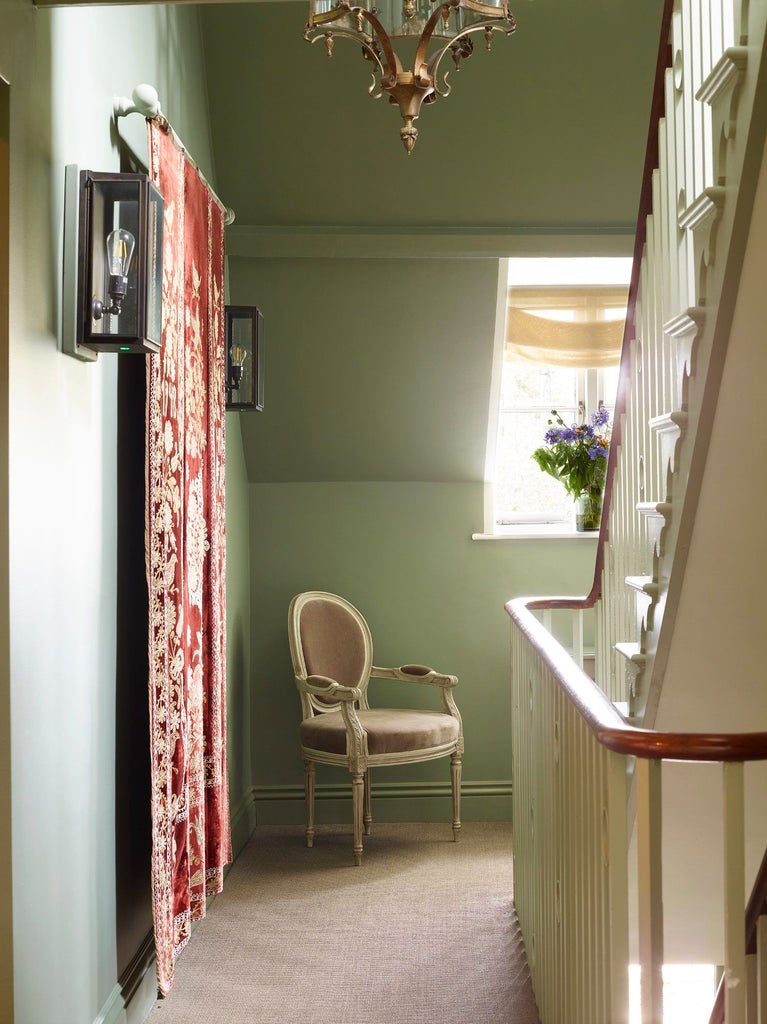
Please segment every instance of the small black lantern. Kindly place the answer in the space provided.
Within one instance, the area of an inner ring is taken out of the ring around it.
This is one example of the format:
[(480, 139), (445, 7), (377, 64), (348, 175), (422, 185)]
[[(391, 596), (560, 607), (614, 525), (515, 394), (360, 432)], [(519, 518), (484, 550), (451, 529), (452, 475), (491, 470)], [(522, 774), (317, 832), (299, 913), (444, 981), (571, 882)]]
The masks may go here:
[[(75, 181), (76, 168), (68, 168), (66, 216), (73, 218), (76, 191), (77, 214), (76, 307), (74, 319), (74, 337), (64, 349), (78, 356), (79, 345), (95, 351), (144, 354), (159, 351), (162, 337), (162, 279), (163, 197), (146, 175), (135, 173), (104, 173), (82, 170)], [(73, 232), (72, 224), (64, 234)]]
[(231, 410), (241, 410), (262, 411), (264, 407), (264, 373), (263, 316), (256, 306), (226, 305), (225, 310), (226, 354), (226, 409)]

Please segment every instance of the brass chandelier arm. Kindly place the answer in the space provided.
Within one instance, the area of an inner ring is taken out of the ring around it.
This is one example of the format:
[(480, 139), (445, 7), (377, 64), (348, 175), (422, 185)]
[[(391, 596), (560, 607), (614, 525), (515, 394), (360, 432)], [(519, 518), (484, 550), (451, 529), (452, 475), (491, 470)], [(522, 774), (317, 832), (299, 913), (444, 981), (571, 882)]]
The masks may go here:
[[(388, 34), (375, 14), (363, 7), (353, 6), (347, 2), (342, 2), (333, 10), (334, 19), (326, 16), (321, 19), (326, 22), (326, 28), (307, 26), (303, 37), (311, 42), (315, 42), (317, 38), (324, 37), (330, 32), (335, 36), (346, 38), (359, 43), (377, 66), (383, 79), (387, 79), (393, 84), (402, 68), (400, 60), (395, 52)], [(345, 29), (332, 29), (332, 21), (338, 17), (339, 10), (357, 19), (359, 25), (363, 20), (368, 22), (372, 30), (369, 42), (360, 28), (359, 35)], [(373, 44), (373, 34), (377, 40), (384, 55), (383, 62)], [(309, 35), (313, 31), (317, 33), (313, 38)]]
[(420, 78), (420, 67), (428, 67), (425, 57), (427, 49), (433, 34), (434, 28), (439, 20), (444, 18), (445, 13), (449, 14), (453, 10), (459, 8), (459, 0), (447, 0), (432, 12), (421, 34), (414, 61), (414, 73)]
[[(325, 39), (329, 32), (334, 37), (347, 38), (360, 45), (369, 56), (370, 60), (376, 64), (382, 79), (386, 76), (386, 69), (382, 63), (376, 50), (367, 42), (351, 32), (342, 29), (338, 30), (322, 29), (324, 30), (318, 30), (316, 35), (312, 38), (306, 33), (304, 38), (312, 44), (321, 39)], [(375, 73), (373, 74), (373, 84), (368, 90), (369, 94), (374, 98), (380, 98), (383, 93), (382, 87), (376, 91)]]
[(447, 82), (448, 70), (443, 77), (444, 92), (439, 86), (437, 78), (439, 66), (446, 52), (452, 48), (456, 41), (478, 31), (485, 31), (489, 27), (499, 31), (508, 36), (515, 31), (516, 26), (512, 18), (510, 28), (500, 27), (495, 20), (488, 20), (476, 23), (464, 29), (453, 37), (446, 45), (432, 54), (427, 66), (427, 71), (432, 80), (434, 91), (442, 97), (448, 96), (452, 88)]

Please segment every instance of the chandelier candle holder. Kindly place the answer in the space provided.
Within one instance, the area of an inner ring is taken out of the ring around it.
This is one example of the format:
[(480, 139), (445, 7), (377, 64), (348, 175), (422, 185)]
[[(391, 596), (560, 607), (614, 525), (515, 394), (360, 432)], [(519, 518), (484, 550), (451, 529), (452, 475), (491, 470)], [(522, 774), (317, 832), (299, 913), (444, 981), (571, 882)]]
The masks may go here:
[[(421, 105), (435, 102), (438, 96), (446, 97), (452, 89), (447, 80), (449, 70), (439, 70), (443, 59), (449, 52), (456, 69), (460, 69), (462, 60), (472, 54), (474, 46), (471, 34), (483, 31), (487, 50), (491, 49), (492, 36), (497, 30), (508, 36), (516, 30), (516, 23), (505, 0), (481, 3), (471, 0), (450, 0), (437, 4), (429, 0), (380, 0), (380, 7), (370, 0), (368, 5), (354, 5), (348, 0), (310, 0), (310, 13), (304, 36), (310, 42), (324, 40), (328, 57), (332, 56), (336, 37), (347, 38), (361, 44), (363, 57), (375, 66), (368, 92), (375, 99), (388, 92), (390, 103), (398, 106), (404, 122), (400, 135), (407, 154), (412, 152), (419, 132), (414, 124), (420, 113)], [(407, 72), (392, 43), (396, 38), (416, 42), (413, 70)]]

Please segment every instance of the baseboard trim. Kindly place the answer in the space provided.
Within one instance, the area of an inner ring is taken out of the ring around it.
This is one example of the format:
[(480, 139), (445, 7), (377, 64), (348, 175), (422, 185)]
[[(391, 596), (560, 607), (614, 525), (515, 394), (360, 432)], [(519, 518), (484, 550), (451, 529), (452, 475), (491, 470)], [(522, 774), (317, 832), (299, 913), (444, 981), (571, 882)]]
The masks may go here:
[[(408, 782), (374, 782), (372, 788), (372, 799), (382, 799), (451, 797), (451, 783), (441, 781), (415, 784)], [(262, 801), (291, 800), (304, 801), (304, 789), (302, 785), (291, 784), (287, 785), (253, 786), (252, 797), (256, 805)], [(478, 782), (463, 782), (461, 787), (462, 798), (483, 797), (489, 796), (500, 797), (509, 797), (513, 794), (511, 781), (482, 781)], [(315, 797), (316, 801), (343, 799), (351, 794), (351, 781), (347, 784), (318, 784), (315, 789)]]
[(154, 931), (151, 927), (133, 958), (118, 980), (124, 1005), (128, 1006), (147, 972), (153, 965), (155, 960)]
[(235, 859), (247, 843), (256, 825), (257, 820), (256, 807), (256, 794), (255, 787), (250, 787), (243, 795), (238, 803), (230, 812), (230, 825), (233, 859)]
[[(431, 782), (423, 783), (374, 781), (372, 791), (375, 819), (382, 821), (442, 821), (448, 816), (452, 790), (449, 782)], [(462, 820), (467, 821), (499, 821), (511, 819), (511, 782), (506, 780), (492, 781), (463, 782), (462, 787)], [(257, 824), (302, 824), (305, 819), (303, 785), (280, 785), (254, 786), (254, 795)], [(315, 792), (317, 821), (327, 823), (345, 822), (351, 818), (350, 784), (317, 784)]]
[(120, 985), (116, 984), (112, 990), (105, 1003), (97, 1015), (94, 1019), (93, 1024), (120, 1024), (124, 1019), (125, 1008)]

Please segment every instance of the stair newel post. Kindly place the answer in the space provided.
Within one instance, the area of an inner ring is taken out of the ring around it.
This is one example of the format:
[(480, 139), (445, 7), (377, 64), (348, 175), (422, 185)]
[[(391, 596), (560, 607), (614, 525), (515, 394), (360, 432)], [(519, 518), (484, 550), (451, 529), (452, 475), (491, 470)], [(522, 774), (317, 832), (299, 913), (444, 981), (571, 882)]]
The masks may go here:
[(744, 780), (744, 767), (742, 762), (723, 763), (724, 828), (724, 874), (725, 946), (725, 1024), (746, 1024), (746, 959), (745, 938), (746, 930), (745, 907), (745, 835)]
[(637, 861), (639, 956), (641, 968), (641, 1024), (663, 1024), (663, 983), (662, 972), (664, 956), (663, 945), (662, 860), (662, 810), (661, 761), (638, 757), (635, 770), (637, 793)]

